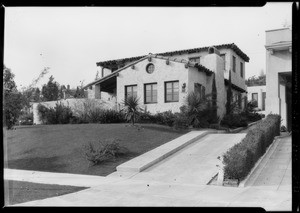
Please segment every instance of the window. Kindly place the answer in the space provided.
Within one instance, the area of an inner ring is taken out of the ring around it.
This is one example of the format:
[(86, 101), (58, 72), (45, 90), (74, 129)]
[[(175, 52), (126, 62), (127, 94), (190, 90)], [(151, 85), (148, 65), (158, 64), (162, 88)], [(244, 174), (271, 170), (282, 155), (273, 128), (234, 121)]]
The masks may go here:
[(243, 64), (244, 63), (240, 62), (240, 74), (243, 79), (243, 75), (244, 69), (243, 68)]
[(126, 99), (131, 96), (137, 97), (137, 85), (131, 85), (129, 86), (125, 86), (125, 99)]
[(226, 68), (226, 55), (225, 54), (221, 54), (220, 56), (224, 61), (224, 71)]
[(252, 93), (252, 101), (255, 107), (258, 107), (258, 93)]
[(154, 72), (154, 64), (150, 63), (146, 66), (146, 69), (147, 73), (151, 74), (152, 73)]
[(150, 103), (157, 103), (157, 83), (153, 83), (149, 84), (145, 84), (144, 87), (144, 95), (145, 93), (144, 98), (145, 96), (144, 100), (145, 104)]
[(179, 81), (174, 81), (170, 82), (165, 82), (165, 102), (178, 102), (179, 100)]
[(192, 57), (188, 59), (190, 60), (189, 61), (196, 63), (200, 63), (200, 57)]
[(232, 68), (233, 72), (236, 72), (236, 57), (234, 56), (232, 56), (232, 61), (233, 65), (232, 63)]
[(200, 97), (201, 99), (205, 97), (205, 87), (198, 83), (194, 83), (194, 92), (200, 94)]

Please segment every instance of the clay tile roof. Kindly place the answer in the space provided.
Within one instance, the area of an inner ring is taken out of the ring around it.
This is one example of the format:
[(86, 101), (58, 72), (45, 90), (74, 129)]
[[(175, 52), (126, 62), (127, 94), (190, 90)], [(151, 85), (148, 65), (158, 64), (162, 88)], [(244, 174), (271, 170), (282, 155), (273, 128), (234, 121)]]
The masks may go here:
[[(121, 63), (130, 62), (140, 59), (148, 55), (142, 55), (144, 56), (139, 56), (126, 58), (120, 59), (112, 60), (97, 62), (97, 66), (105, 66), (103, 67), (110, 65), (117, 65)], [(203, 51), (207, 51), (210, 46), (205, 46), (207, 47), (202, 47), (198, 48), (188, 49), (173, 51), (165, 52), (161, 53), (157, 53), (157, 55), (165, 56), (176, 55), (174, 54), (193, 53)], [(233, 43), (228, 44), (214, 45), (213, 46), (218, 49), (225, 48), (229, 48), (236, 52), (236, 54), (240, 56), (241, 58), (247, 62), (250, 60), (248, 56)]]

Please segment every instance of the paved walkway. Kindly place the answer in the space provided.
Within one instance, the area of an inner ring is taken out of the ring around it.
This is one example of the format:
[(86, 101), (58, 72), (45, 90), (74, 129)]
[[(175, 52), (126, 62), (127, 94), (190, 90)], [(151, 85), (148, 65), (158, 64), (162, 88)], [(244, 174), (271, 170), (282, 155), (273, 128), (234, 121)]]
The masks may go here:
[[(68, 176), (72, 174), (65, 174), (65, 179), (60, 176), (55, 177), (55, 173), (50, 179), (51, 183), (57, 181), (62, 184), (68, 181), (90, 183), (91, 188), (77, 192), (52, 198), (24, 203), (18, 204), (18, 206), (199, 206), (262, 207), (269, 211), (274, 210), (291, 210), (291, 178), (290, 161), (285, 160), (286, 155), (290, 157), (291, 137), (281, 138), (269, 164), (266, 164), (266, 169), (273, 168), (274, 173), (264, 172), (260, 173), (255, 180), (253, 185), (242, 188), (238, 187), (229, 187), (206, 185), (207, 175), (204, 179), (199, 172), (192, 173), (196, 169), (194, 163), (204, 166), (204, 162), (208, 162), (212, 167), (216, 162), (214, 156), (216, 157), (226, 149), (226, 146), (230, 147), (235, 142), (227, 143), (225, 135), (219, 134), (215, 136), (206, 136), (200, 141), (189, 145), (182, 150), (167, 158), (162, 162), (147, 169), (142, 172), (135, 175), (121, 178), (116, 176), (102, 177), (87, 177), (83, 175), (81, 180), (80, 175)], [(273, 177), (277, 175), (281, 175), (281, 182), (275, 178), (268, 181), (264, 178), (268, 176)], [(46, 176), (40, 175), (39, 178), (34, 179), (35, 175), (33, 174), (27, 178), (35, 181), (43, 177), (46, 181)], [(216, 171), (210, 168), (206, 168), (212, 173)], [(199, 166), (198, 172), (205, 168)], [(209, 149), (210, 142), (214, 150)], [(199, 154), (203, 155), (201, 158), (195, 157)], [(274, 183), (270, 188), (270, 181)], [(171, 175), (175, 175), (173, 180)]]
[(256, 173), (253, 174), (253, 178), (252, 183), (253, 186), (263, 186), (277, 190), (286, 190), (291, 191), (291, 161), (292, 157), (291, 154), (291, 136), (283, 138), (278, 138), (274, 145), (275, 145), (274, 150), (269, 150), (273, 152), (268, 159), (260, 164), (262, 168), (258, 168)]

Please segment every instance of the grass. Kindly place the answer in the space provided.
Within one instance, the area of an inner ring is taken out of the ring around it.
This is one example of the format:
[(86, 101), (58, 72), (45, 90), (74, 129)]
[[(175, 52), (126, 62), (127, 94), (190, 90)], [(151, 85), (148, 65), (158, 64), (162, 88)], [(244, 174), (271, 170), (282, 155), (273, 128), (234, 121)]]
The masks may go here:
[(75, 192), (89, 188), (87, 187), (79, 187), (71, 186), (43, 184), (27, 182), (19, 181), (15, 181), (9, 180), (5, 182), (8, 189), (8, 194), (5, 200), (7, 200), (6, 201), (8, 205), (12, 205), (31, 201), (35, 200), (44, 199), (52, 197), (58, 196)]
[[(51, 125), (21, 126), (16, 129), (5, 132), (6, 136), (6, 140), (4, 156), (4, 167), (14, 169), (33, 170), (42, 171), (81, 174), (105, 176), (115, 171), (117, 166), (133, 158), (157, 147), (188, 132), (174, 130), (169, 127), (155, 124), (141, 124), (141, 131), (127, 124), (67, 124), (65, 125)], [(128, 149), (128, 152), (114, 160), (109, 160), (94, 166), (90, 166), (88, 161), (84, 158), (82, 146), (90, 141), (95, 142), (101, 139), (111, 139), (116, 138), (122, 140), (118, 143)]]

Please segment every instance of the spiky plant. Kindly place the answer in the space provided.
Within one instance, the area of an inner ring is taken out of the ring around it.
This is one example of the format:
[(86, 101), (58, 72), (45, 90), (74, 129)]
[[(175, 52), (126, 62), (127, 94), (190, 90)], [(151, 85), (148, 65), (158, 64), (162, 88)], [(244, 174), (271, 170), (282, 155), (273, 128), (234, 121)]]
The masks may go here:
[(124, 107), (122, 110), (125, 112), (125, 117), (127, 121), (131, 121), (133, 126), (135, 123), (135, 122), (139, 115), (141, 110), (142, 110), (139, 106), (139, 98), (138, 98), (134, 96), (129, 96), (123, 101)]

